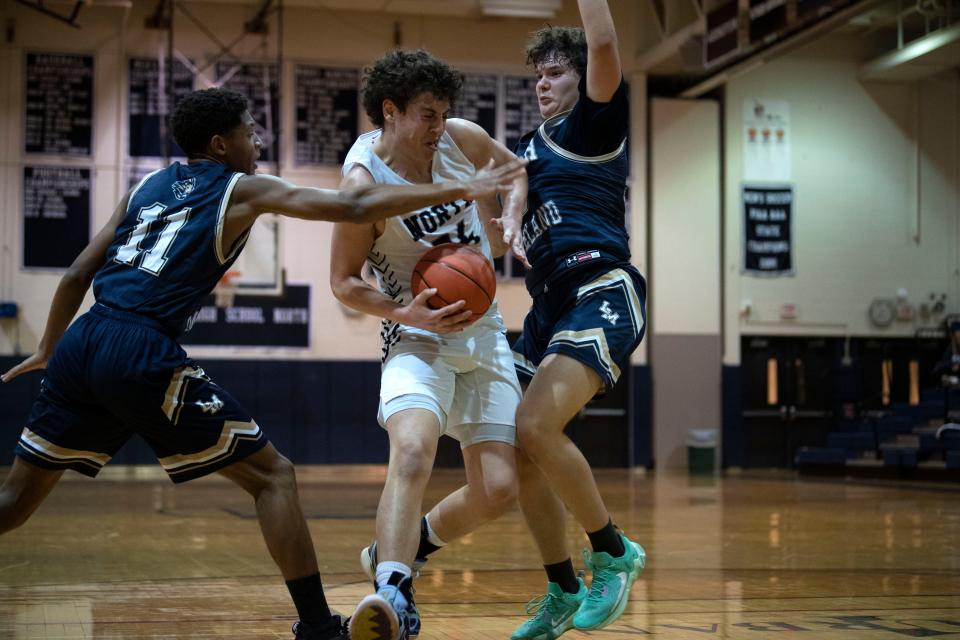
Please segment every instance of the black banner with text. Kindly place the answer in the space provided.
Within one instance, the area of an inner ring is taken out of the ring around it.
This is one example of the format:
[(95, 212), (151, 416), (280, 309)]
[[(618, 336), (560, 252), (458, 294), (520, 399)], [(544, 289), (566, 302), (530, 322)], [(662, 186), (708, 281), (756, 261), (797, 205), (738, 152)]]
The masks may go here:
[(467, 73), (464, 78), (463, 95), (454, 105), (452, 109), (451, 117), (463, 118), (481, 126), (492, 138), (496, 138), (497, 132), (497, 100), (499, 88), (499, 77), (492, 73)]
[(310, 307), (310, 285), (286, 285), (282, 296), (245, 295), (237, 293), (229, 306), (217, 307), (215, 294), (211, 294), (196, 316), (192, 329), (182, 336), (181, 341), (183, 345), (233, 346), (309, 347)]
[(720, 62), (737, 53), (740, 47), (739, 36), (739, 6), (737, 0), (729, 0), (718, 5), (706, 14), (706, 33), (703, 40), (703, 65), (708, 68)]
[(26, 82), (25, 92), (24, 149), (26, 153), (91, 156), (92, 144), (94, 56), (47, 53), (26, 53)]
[(516, 76), (506, 75), (504, 79), (505, 145), (509, 150), (514, 150), (519, 140), (524, 134), (537, 128), (542, 123), (536, 91), (537, 78), (530, 76)]
[(349, 68), (334, 68), (311, 65), (295, 65), (296, 128), (295, 141), (295, 160), (298, 165), (341, 165), (358, 134), (358, 101), (360, 77), (360, 70)]
[(249, 112), (257, 124), (258, 134), (262, 140), (263, 144), (260, 158), (261, 162), (276, 162), (278, 135), (280, 124), (280, 107), (278, 83), (278, 69), (276, 64), (255, 62), (246, 63), (218, 62), (215, 67), (217, 82), (222, 88), (238, 92), (246, 97), (249, 103)]
[[(128, 152), (130, 157), (182, 157), (186, 155), (173, 140), (171, 132), (167, 131), (164, 139), (164, 119), (171, 113), (166, 85), (168, 71), (162, 67), (166, 60), (154, 58), (130, 58), (128, 69), (128, 136)], [(194, 73), (182, 62), (176, 61), (174, 65), (173, 80), (174, 105), (193, 91)]]
[(743, 272), (752, 275), (766, 275), (773, 276), (792, 275), (794, 270), (793, 249), (792, 213), (794, 196), (792, 186), (769, 187), (765, 186), (745, 186), (742, 191), (742, 198), (744, 215), (743, 260)]
[(787, 0), (750, 0), (749, 7), (749, 39), (752, 44), (763, 43), (780, 37), (787, 26)]
[(23, 267), (28, 268), (67, 268), (90, 241), (90, 216), (91, 172), (90, 168), (54, 166), (24, 166), (23, 171)]

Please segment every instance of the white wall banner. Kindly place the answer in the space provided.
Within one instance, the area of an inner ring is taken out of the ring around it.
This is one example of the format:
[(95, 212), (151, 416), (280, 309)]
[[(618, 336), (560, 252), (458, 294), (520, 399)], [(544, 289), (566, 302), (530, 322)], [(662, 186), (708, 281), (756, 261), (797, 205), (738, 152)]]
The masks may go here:
[(768, 100), (753, 98), (746, 98), (743, 107), (743, 135), (744, 180), (754, 182), (789, 182), (791, 178), (791, 143), (789, 102), (782, 100)]

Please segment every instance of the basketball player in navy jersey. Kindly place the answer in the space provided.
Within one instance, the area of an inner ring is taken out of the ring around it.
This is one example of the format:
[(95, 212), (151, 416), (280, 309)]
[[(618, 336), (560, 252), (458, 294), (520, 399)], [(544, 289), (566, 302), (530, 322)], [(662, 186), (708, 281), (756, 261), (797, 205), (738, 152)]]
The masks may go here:
[[(528, 159), (529, 192), (522, 227), (523, 242), (531, 268), (525, 280), (533, 302), (520, 337), (513, 347), (518, 376), (526, 388), (516, 418), (521, 455), (520, 505), (541, 553), (548, 580), (548, 590), (533, 618), (514, 631), (513, 640), (548, 640), (572, 627), (587, 630), (607, 626), (624, 612), (631, 586), (645, 564), (645, 550), (614, 528), (586, 459), (564, 432), (565, 425), (598, 393), (612, 388), (644, 335), (646, 281), (632, 265), (625, 223), (625, 196), (628, 173), (627, 139), (629, 115), (628, 90), (622, 76), (615, 29), (606, 0), (577, 0), (584, 28), (547, 28), (535, 33), (527, 48), (527, 62), (535, 67), (538, 80), (536, 91), (544, 124), (520, 139), (515, 153)], [(589, 591), (575, 574), (563, 535), (566, 506), (587, 533), (593, 549), (584, 556), (593, 576)]]
[[(214, 89), (192, 93), (181, 101), (173, 116), (173, 135), (190, 160), (149, 174), (123, 198), (112, 217), (71, 265), (56, 290), (38, 351), (1, 376), (4, 383), (30, 370), (46, 368), (40, 392), (18, 443), (14, 463), (0, 490), (0, 534), (22, 525), (48, 495), (67, 468), (93, 477), (135, 432), (146, 440), (173, 481), (182, 482), (218, 471), (252, 495), (268, 549), (283, 574), (301, 620), (293, 627), (296, 638), (347, 639), (343, 623), (327, 606), (307, 525), (300, 509), (292, 463), (279, 454), (244, 408), (188, 357), (176, 339), (188, 329), (200, 305), (239, 254), (258, 215), (270, 212), (304, 219), (367, 223), (419, 207), (495, 194), (523, 172), (522, 162), (509, 163), (462, 181), (412, 186), (368, 185), (342, 191), (296, 187), (275, 177), (254, 175), (261, 145), (244, 97), (232, 92)], [(71, 325), (92, 281), (96, 304)]]

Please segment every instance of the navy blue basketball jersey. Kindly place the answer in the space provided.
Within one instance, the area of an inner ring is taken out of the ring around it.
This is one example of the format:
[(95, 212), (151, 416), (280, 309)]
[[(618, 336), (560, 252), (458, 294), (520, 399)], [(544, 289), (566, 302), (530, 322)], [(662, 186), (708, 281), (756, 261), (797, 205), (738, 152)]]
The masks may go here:
[(94, 278), (94, 294), (97, 301), (107, 307), (152, 318), (179, 335), (187, 330), (202, 302), (233, 263), (246, 241), (246, 233), (231, 247), (222, 247), (221, 239), (225, 214), (231, 192), (242, 175), (216, 162), (202, 161), (187, 164), (175, 163), (144, 177), (131, 194), (126, 213), (107, 252), (107, 261)]
[(629, 240), (625, 225), (625, 199), (629, 165), (627, 142), (629, 111), (626, 83), (622, 83), (609, 103), (595, 103), (586, 94), (585, 80), (580, 81), (580, 98), (573, 110), (552, 117), (520, 140), (515, 151), (517, 155), (528, 159), (529, 192), (522, 225), (523, 241), (532, 269), (526, 276), (527, 289), (535, 295), (552, 276), (564, 273), (570, 267), (586, 264), (628, 262), (630, 258)]

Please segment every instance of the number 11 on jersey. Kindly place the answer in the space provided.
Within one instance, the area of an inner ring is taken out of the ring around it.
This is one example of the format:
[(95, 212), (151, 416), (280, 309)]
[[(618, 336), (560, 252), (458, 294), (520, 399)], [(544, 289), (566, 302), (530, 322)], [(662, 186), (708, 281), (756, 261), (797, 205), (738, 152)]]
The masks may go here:
[[(147, 207), (141, 208), (138, 214), (138, 223), (131, 232), (129, 237), (122, 247), (118, 250), (115, 260), (121, 263), (134, 266), (139, 256), (145, 254), (138, 268), (154, 275), (158, 275), (166, 263), (170, 248), (179, 231), (187, 221), (191, 208), (185, 208), (175, 213), (160, 218), (167, 207), (159, 202)], [(158, 221), (163, 225), (153, 247), (146, 249), (142, 246), (153, 224)]]

